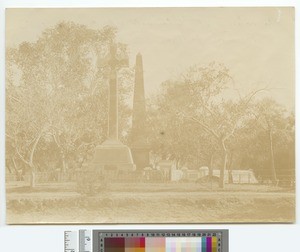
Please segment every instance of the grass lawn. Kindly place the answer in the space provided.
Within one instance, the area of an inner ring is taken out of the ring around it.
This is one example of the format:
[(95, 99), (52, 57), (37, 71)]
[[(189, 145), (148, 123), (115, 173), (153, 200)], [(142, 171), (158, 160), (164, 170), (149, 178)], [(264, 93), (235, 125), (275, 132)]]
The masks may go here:
[(109, 185), (107, 189), (92, 196), (85, 196), (76, 192), (74, 183), (40, 184), (33, 189), (25, 185), (19, 186), (7, 185), (7, 223), (15, 224), (20, 223), (176, 223), (218, 223), (225, 222), (230, 223), (253, 222), (259, 223), (270, 222), (293, 222), (295, 218), (295, 195), (294, 191), (280, 188), (261, 185), (225, 185), (225, 189), (219, 189), (216, 185), (212, 187), (193, 183), (114, 183)]

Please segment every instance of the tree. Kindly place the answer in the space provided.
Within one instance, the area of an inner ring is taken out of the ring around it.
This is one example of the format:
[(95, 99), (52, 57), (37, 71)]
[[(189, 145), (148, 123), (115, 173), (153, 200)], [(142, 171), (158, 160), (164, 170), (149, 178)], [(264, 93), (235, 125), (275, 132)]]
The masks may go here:
[(252, 168), (261, 180), (271, 180), (274, 185), (276, 185), (280, 182), (287, 184), (291, 184), (294, 177), (294, 123), (294, 115), (286, 110), (283, 105), (281, 105), (271, 98), (266, 98), (258, 100), (252, 104), (252, 117), (249, 117), (245, 128), (239, 132), (240, 146), (239, 150), (247, 150), (247, 152), (240, 151), (239, 155), (244, 165)]
[(198, 128), (194, 123), (181, 117), (178, 117), (177, 114), (170, 110), (166, 101), (162, 100), (160, 102), (153, 98), (147, 103), (151, 105), (148, 107), (147, 118), (148, 132), (147, 134), (151, 149), (153, 154), (161, 156), (164, 159), (171, 159), (176, 161), (177, 167), (188, 166), (194, 168), (198, 168), (211, 162), (215, 146), (215, 142), (207, 132)]
[[(72, 23), (63, 22), (43, 32), (37, 41), (33, 43), (24, 42), (17, 48), (7, 48), (6, 103), (6, 130), (7, 142), (10, 147), (6, 154), (8, 160), (20, 159), (32, 173), (31, 185), (34, 186), (34, 175), (37, 169), (40, 169), (38, 159), (35, 154), (39, 152), (54, 152), (53, 143), (55, 143), (61, 162), (61, 171), (63, 172), (69, 169), (69, 164), (81, 158), (79, 156), (86, 156), (86, 151), (105, 139), (107, 132), (107, 98), (108, 94), (107, 81), (108, 68), (104, 62), (109, 46), (116, 38), (116, 29), (111, 27), (105, 27), (99, 30), (90, 29), (85, 26)], [(120, 73), (120, 87), (122, 91), (120, 99), (120, 106), (122, 113), (121, 123), (124, 127), (128, 125), (129, 109), (123, 98), (130, 90), (126, 81), (131, 72), (125, 70)], [(126, 45), (118, 43), (118, 53), (127, 54)]]
[[(189, 121), (189, 130), (195, 138), (202, 136), (201, 140), (205, 142), (210, 141), (206, 146), (210, 146), (211, 151), (211, 155), (218, 150), (222, 150), (223, 160), (223, 165), (220, 170), (220, 180), (219, 187), (224, 188), (224, 178), (225, 170), (229, 168), (231, 146), (237, 130), (245, 126), (246, 119), (249, 115), (251, 101), (256, 94), (263, 90), (256, 90), (244, 96), (239, 96), (235, 90), (229, 89), (229, 85), (232, 80), (228, 69), (221, 64), (212, 63), (205, 67), (195, 66), (190, 68), (176, 80), (170, 80), (163, 83), (163, 94), (159, 97), (158, 102), (159, 112), (165, 117), (173, 116), (173, 124), (175, 123), (174, 119), (187, 123)], [(175, 137), (171, 139), (176, 142)], [(206, 132), (206, 137), (204, 137), (204, 132)], [(196, 128), (190, 125), (194, 124)]]

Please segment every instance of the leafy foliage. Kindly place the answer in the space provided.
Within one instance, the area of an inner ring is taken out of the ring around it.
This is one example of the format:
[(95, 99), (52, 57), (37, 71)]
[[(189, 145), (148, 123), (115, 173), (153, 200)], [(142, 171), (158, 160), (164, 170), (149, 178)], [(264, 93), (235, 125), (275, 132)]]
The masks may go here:
[[(78, 169), (91, 153), (95, 145), (102, 142), (106, 137), (107, 132), (108, 98), (108, 79), (109, 67), (107, 63), (107, 57), (110, 44), (115, 41), (116, 29), (112, 27), (105, 27), (99, 30), (93, 30), (81, 25), (63, 22), (50, 29), (45, 30), (36, 42), (32, 43), (24, 42), (17, 48), (7, 48), (6, 105), (7, 166), (15, 165), (14, 169), (20, 170), (41, 171), (51, 169), (65, 171), (71, 169)], [(129, 127), (128, 120), (130, 110), (124, 97), (128, 96), (130, 91), (128, 78), (132, 78), (132, 69), (121, 69), (119, 76), (119, 82), (121, 93), (119, 105), (121, 112), (120, 123), (123, 130)], [(118, 54), (127, 55), (126, 45), (118, 43)]]
[(168, 80), (162, 84), (162, 92), (152, 99), (148, 117), (149, 119), (152, 148), (154, 153), (158, 153), (164, 158), (175, 159), (180, 166), (187, 166), (191, 168), (198, 168), (202, 166), (207, 166), (211, 169), (218, 166), (221, 171), (220, 187), (224, 187), (224, 170), (239, 169), (252, 169), (261, 180), (271, 180), (276, 183), (280, 180), (291, 184), (294, 179), (294, 153), (294, 119), (292, 114), (288, 115), (283, 106), (270, 99), (258, 99), (257, 94), (267, 89), (255, 90), (246, 95), (242, 96), (235, 89), (231, 88), (232, 79), (228, 69), (221, 64), (212, 63), (207, 66), (193, 66), (180, 76), (172, 80)]

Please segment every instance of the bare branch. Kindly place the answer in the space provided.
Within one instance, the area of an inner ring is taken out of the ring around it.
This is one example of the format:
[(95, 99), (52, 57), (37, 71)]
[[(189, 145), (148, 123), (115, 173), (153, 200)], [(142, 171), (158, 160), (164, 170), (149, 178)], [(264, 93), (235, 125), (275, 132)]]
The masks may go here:
[(17, 153), (19, 157), (23, 162), (29, 166), (30, 166), (30, 163), (24, 159), (24, 158), (20, 153), (17, 147), (15, 148)]
[(15, 138), (10, 135), (6, 133), (5, 132), (6, 137), (11, 138), (9, 139), (15, 140)]
[(235, 131), (237, 128), (238, 122), (240, 121), (236, 121), (236, 122), (233, 127), (229, 134), (226, 135), (223, 139), (224, 142), (228, 140), (228, 139), (234, 135)]
[(189, 118), (187, 118), (197, 123), (201, 126), (209, 133), (211, 133), (218, 141), (220, 138), (220, 137), (214, 130), (210, 128), (202, 122), (199, 120), (193, 117)]
[(39, 141), (43, 134), (43, 131), (40, 131), (40, 132), (36, 138), (36, 139), (33, 145), (30, 155), (30, 163), (32, 167), (33, 164), (33, 158), (35, 150)]
[(51, 133), (51, 135), (52, 135), (55, 142), (59, 148), (61, 147), (56, 137), (56, 133)]
[(215, 122), (218, 122), (217, 118), (218, 118), (216, 114), (206, 105), (205, 105), (203, 101), (200, 101), (201, 104), (204, 108), (206, 110), (210, 113), (212, 117)]
[(256, 95), (260, 92), (269, 90), (265, 87), (266, 88), (263, 88), (256, 90), (253, 91), (248, 94), (243, 98), (242, 97), (242, 101), (244, 99), (246, 99), (246, 102), (243, 101), (244, 106), (246, 107), (255, 95)]

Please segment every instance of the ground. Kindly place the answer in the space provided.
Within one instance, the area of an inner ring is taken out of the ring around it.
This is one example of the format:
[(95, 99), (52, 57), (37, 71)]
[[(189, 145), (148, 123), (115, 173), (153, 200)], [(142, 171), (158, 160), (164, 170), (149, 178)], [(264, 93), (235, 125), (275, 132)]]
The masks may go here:
[(261, 185), (225, 185), (224, 190), (194, 183), (114, 183), (109, 185), (107, 189), (92, 196), (82, 195), (75, 191), (75, 183), (42, 184), (33, 189), (20, 183), (7, 185), (7, 223), (13, 224), (22, 223), (176, 223), (218, 223), (225, 222), (230, 223), (253, 222), (259, 223), (270, 222), (295, 222), (295, 194), (293, 190)]

